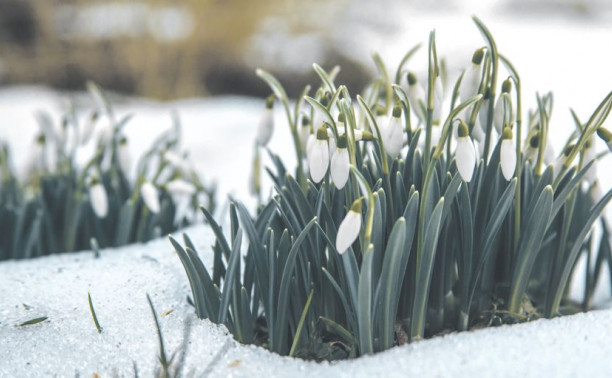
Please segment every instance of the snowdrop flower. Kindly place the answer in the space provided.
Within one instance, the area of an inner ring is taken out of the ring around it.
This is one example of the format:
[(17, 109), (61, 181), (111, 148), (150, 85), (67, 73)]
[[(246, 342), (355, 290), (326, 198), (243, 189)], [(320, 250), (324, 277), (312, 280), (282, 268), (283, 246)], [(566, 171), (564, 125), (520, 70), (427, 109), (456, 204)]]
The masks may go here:
[(80, 140), (80, 144), (83, 145), (87, 144), (91, 139), (94, 133), (95, 127), (97, 121), (99, 116), (99, 112), (97, 110), (93, 112), (88, 118), (84, 126), (82, 131)]
[[(513, 123), (513, 117), (512, 110), (509, 93), (511, 89), (512, 85), (510, 79), (506, 79), (502, 85), (502, 92), (498, 98), (494, 108), (494, 112), (493, 123), (497, 131), (497, 132), (501, 134), (505, 124), (506, 119), (510, 125)], [(507, 112), (509, 115), (508, 120), (505, 116)]]
[(502, 173), (505, 179), (508, 181), (513, 177), (516, 168), (517, 158), (515, 148), (513, 141), (513, 134), (511, 129), (507, 125), (504, 129), (502, 136), (502, 142), (500, 148), (500, 161)]
[(89, 191), (90, 202), (95, 214), (99, 218), (105, 218), (108, 213), (108, 202), (107, 193), (102, 183), (96, 178), (92, 180), (92, 182)]
[(301, 125), (300, 126), (298, 132), (298, 134), (302, 150), (302, 151), (306, 151), (309, 137), (312, 133), (311, 132), (310, 122), (309, 118), (305, 115), (302, 115)]
[[(584, 165), (589, 164), (592, 160), (596, 159), (597, 156), (594, 145), (594, 137), (589, 138), (585, 143), (584, 160)], [(593, 184), (597, 179), (597, 163), (594, 163), (585, 174), (584, 178), (587, 183)]]
[(336, 241), (336, 249), (340, 255), (345, 253), (355, 241), (358, 238), (362, 223), (362, 210), (361, 199), (357, 199), (352, 205), (349, 211), (339, 226)]
[(256, 138), (257, 143), (261, 146), (266, 146), (271, 139), (274, 128), (274, 118), (273, 109), (275, 97), (271, 94), (266, 101), (266, 108), (259, 123)]
[(126, 177), (129, 173), (130, 166), (131, 162), (131, 157), (126, 137), (122, 137), (119, 142), (117, 153), (119, 166), (121, 170)]
[(196, 191), (196, 187), (191, 183), (185, 180), (181, 179), (175, 179), (165, 184), (167, 191), (173, 196), (189, 196), (193, 195)]
[(312, 144), (308, 152), (308, 160), (310, 173), (312, 178), (315, 183), (319, 183), (324, 177), (327, 172), (329, 164), (329, 146), (326, 126), (322, 125), (318, 130), (316, 135), (316, 139)]
[(402, 111), (400, 106), (396, 105), (393, 110), (392, 116), (387, 127), (384, 132), (382, 130), (381, 132), (384, 138), (383, 140), (386, 151), (393, 158), (397, 156), (400, 152), (403, 146), (403, 142), (404, 130), (402, 125), (401, 118)]
[(479, 93), (478, 92), (482, 74), (481, 73), (481, 64), (483, 60), (484, 54), (484, 49), (480, 48), (473, 54), (471, 66), (467, 69), (464, 72), (460, 87), (460, 98), (463, 102)]
[(575, 145), (568, 145), (562, 153), (557, 159), (553, 165), (553, 172), (555, 176), (559, 175), (567, 158), (570, 154)]
[(425, 119), (424, 106), (426, 106), (425, 101), (425, 92), (422, 86), (418, 82), (416, 76), (412, 73), (408, 73), (407, 77), (408, 85), (408, 95), (411, 107), (415, 114), (419, 119), (422, 123)]
[(179, 169), (184, 172), (189, 172), (191, 168), (186, 158), (182, 156), (176, 152), (171, 150), (167, 150), (163, 152), (163, 159), (172, 166)]
[(444, 96), (441, 77), (437, 76), (434, 81), (434, 107), (432, 117), (434, 123), (439, 124), (442, 113)]
[(612, 151), (612, 132), (602, 127), (597, 128), (597, 134), (606, 144), (611, 153)]
[(487, 88), (484, 93), (482, 98), (481, 103), (478, 114), (479, 120), (483, 128), (483, 130), (486, 130), (487, 124), (489, 106), (491, 95), (490, 90), (491, 89)]
[(476, 163), (476, 158), (474, 146), (469, 134), (469, 130), (466, 124), (461, 120), (459, 125), (458, 132), (459, 137), (457, 141), (456, 153), (455, 154), (457, 168), (463, 180), (470, 183)]
[(147, 181), (142, 184), (140, 189), (142, 198), (145, 204), (151, 212), (157, 214), (160, 210), (160, 205), (158, 191), (156, 187), (150, 182)]
[(345, 135), (341, 135), (338, 140), (338, 145), (332, 156), (330, 169), (331, 173), (332, 180), (334, 184), (339, 191), (341, 189), (345, 186), (349, 176), (350, 168), (350, 161), (348, 152), (347, 147), (347, 140)]
[(591, 186), (589, 190), (589, 194), (594, 204), (596, 204), (602, 199), (604, 195), (598, 181), (595, 181)]
[(528, 140), (525, 147), (523, 151), (523, 154), (527, 160), (533, 161), (536, 157), (539, 148), (540, 138), (539, 132), (535, 132), (530, 136), (528, 136)]

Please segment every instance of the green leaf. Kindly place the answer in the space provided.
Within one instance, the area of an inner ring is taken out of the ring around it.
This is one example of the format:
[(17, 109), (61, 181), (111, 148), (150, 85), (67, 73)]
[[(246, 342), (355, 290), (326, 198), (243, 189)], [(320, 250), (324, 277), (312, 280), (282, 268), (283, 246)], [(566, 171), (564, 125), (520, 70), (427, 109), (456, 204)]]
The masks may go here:
[(235, 281), (240, 272), (237, 270), (238, 268), (241, 255), (242, 229), (239, 229), (232, 245), (232, 251), (228, 262), (228, 266), (223, 287), (221, 299), (221, 304), (219, 310), (219, 323), (226, 324), (230, 300), (232, 296), (232, 290), (235, 284), (236, 285)]
[(547, 186), (541, 193), (535, 206), (531, 211), (521, 235), (518, 252), (519, 252), (513, 275), (511, 289), (509, 304), (509, 311), (516, 314), (519, 313), (523, 296), (527, 288), (534, 263), (540, 249), (541, 244), (544, 239), (545, 233), (551, 220), (553, 201), (553, 191), (551, 186)]
[(424, 337), (427, 303), (433, 270), (433, 264), (435, 258), (441, 223), (441, 218), (444, 205), (444, 198), (442, 197), (435, 208), (427, 225), (423, 244), (419, 253), (422, 257), (419, 266), (417, 266), (416, 287), (414, 301), (413, 312), (411, 322), (411, 340), (418, 340)]
[(18, 325), (20, 326), (20, 327), (37, 324), (42, 322), (48, 319), (48, 317), (38, 317), (24, 322)]
[(278, 353), (287, 353), (287, 341), (286, 334), (288, 329), (287, 314), (290, 303), (289, 293), (291, 278), (295, 273), (295, 268), (297, 256), (301, 246), (311, 228), (316, 224), (316, 218), (313, 218), (304, 228), (295, 241), (292, 246), (283, 269), (278, 299), (278, 303), (276, 323), (276, 334), (277, 336), (275, 344)]
[[(394, 330), (401, 285), (406, 266), (401, 264), (405, 261), (407, 263), (411, 248), (406, 245), (406, 236), (407, 230), (405, 218), (401, 217), (396, 222), (390, 234), (385, 252), (381, 277), (379, 282), (380, 292), (383, 296), (382, 301), (382, 320), (381, 346), (382, 349), (387, 349), (393, 347), (394, 337)], [(416, 201), (413, 201), (412, 206), (416, 211)]]
[(580, 231), (575, 240), (565, 261), (562, 272), (555, 290), (551, 308), (546, 312), (553, 315), (558, 313), (562, 298), (569, 280), (572, 271), (584, 241), (594, 223), (599, 219), (603, 211), (612, 198), (612, 189), (606, 193), (606, 195), (591, 209), (589, 217)]
[(209, 316), (205, 307), (204, 302), (203, 289), (201, 285), (201, 280), (192, 261), (183, 248), (171, 235), (169, 239), (180, 259), (186, 272), (192, 293), (198, 318), (203, 319)]
[(359, 277), (357, 312), (357, 318), (359, 330), (359, 346), (361, 354), (374, 354), (372, 323), (372, 259), (374, 251), (371, 243), (364, 255), (361, 271)]

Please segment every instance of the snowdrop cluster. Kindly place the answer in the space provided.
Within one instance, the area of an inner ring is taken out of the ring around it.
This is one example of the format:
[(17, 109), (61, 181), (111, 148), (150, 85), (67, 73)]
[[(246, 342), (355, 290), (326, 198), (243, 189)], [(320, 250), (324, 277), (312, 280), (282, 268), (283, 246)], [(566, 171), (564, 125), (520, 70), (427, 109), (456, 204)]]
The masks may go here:
[[(273, 166), (267, 170), (275, 188), (270, 198), (261, 198), (255, 215), (238, 200), (229, 205), (230, 232), (224, 232), (209, 211), (203, 212), (217, 239), (211, 250), (213, 266), (203, 264), (189, 238), (170, 240), (187, 273), (197, 316), (226, 326), (239, 342), (259, 344), (279, 354), (318, 360), (350, 358), (373, 353), (449, 331), (462, 331), (494, 324), (508, 324), (561, 315), (565, 309), (587, 310), (604, 266), (612, 259), (608, 226), (603, 211), (612, 198), (612, 191), (603, 192), (596, 172), (599, 139), (612, 151), (612, 133), (603, 125), (612, 109), (612, 92), (598, 106), (585, 123), (576, 118), (575, 131), (557, 157), (549, 138), (552, 122), (552, 95), (537, 96), (534, 109), (523, 112), (521, 79), (511, 62), (500, 53), (489, 31), (479, 19), (474, 20), (486, 43), (475, 51), (463, 72), (442, 74), (433, 31), (430, 35), (424, 76), (413, 49), (406, 54), (392, 76), (378, 55), (373, 55), (378, 74), (360, 95), (351, 94), (347, 87), (335, 82), (337, 71), (312, 65), (321, 80), (318, 88), (307, 87), (293, 103), (278, 80), (264, 70), (256, 70), (284, 108), (295, 151), (296, 167), (286, 167), (281, 157), (272, 154)], [(581, 255), (587, 253), (585, 297), (579, 302), (567, 296), (567, 288)], [(259, 178), (259, 151), (269, 136), (258, 131), (253, 177)], [(258, 130), (270, 130), (268, 121), (257, 124)], [(268, 119), (268, 102), (262, 119)]]
[(11, 158), (7, 149), (2, 148), (0, 198), (0, 225), (11, 225), (0, 244), (0, 259), (33, 257), (45, 254), (87, 249), (93, 244), (101, 247), (116, 246), (139, 241), (145, 241), (195, 221), (201, 204), (214, 211), (214, 188), (205, 187), (184, 153), (180, 151), (180, 130), (178, 126), (163, 134), (135, 165), (130, 152), (130, 141), (125, 130), (129, 117), (117, 118), (101, 89), (94, 85), (89, 85), (99, 108), (83, 115), (71, 107), (58, 122), (45, 113), (38, 113), (39, 132), (35, 137), (27, 161), (25, 174), (15, 174), (12, 170)]

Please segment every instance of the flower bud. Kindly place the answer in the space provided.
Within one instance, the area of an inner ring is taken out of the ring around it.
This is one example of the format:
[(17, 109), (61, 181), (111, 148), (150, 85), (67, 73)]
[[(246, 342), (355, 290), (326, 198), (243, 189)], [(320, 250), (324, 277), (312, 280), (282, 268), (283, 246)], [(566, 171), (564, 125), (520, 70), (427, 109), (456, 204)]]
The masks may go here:
[(106, 191), (104, 187), (101, 182), (97, 179), (93, 179), (89, 191), (90, 202), (94, 212), (98, 218), (105, 218), (108, 213), (108, 200)]
[(332, 156), (331, 163), (330, 171), (332, 179), (334, 184), (338, 190), (342, 189), (345, 186), (349, 176), (350, 170), (350, 161), (346, 143), (347, 143), (345, 135), (340, 136), (338, 141), (338, 145)]
[(324, 124), (317, 131), (316, 139), (313, 144), (308, 153), (308, 160), (311, 177), (315, 183), (319, 183), (324, 178), (329, 166), (329, 147), (327, 130)]
[(157, 188), (150, 182), (147, 181), (142, 184), (140, 189), (142, 198), (145, 204), (150, 211), (155, 214), (160, 211), (160, 207), (159, 196)]
[(473, 175), (474, 168), (476, 164), (476, 158), (474, 146), (469, 134), (469, 130), (466, 124), (461, 119), (458, 131), (458, 135), (456, 151), (455, 155), (457, 168), (463, 180), (467, 182), (470, 182)]
[(361, 199), (357, 199), (352, 205), (351, 208), (339, 226), (336, 241), (336, 249), (339, 254), (344, 254), (358, 238), (362, 222), (362, 212)]
[(500, 148), (500, 162), (502, 173), (504, 177), (507, 181), (511, 180), (514, 175), (514, 172), (516, 168), (517, 159), (515, 147), (513, 141), (513, 135), (512, 131), (509, 127), (505, 127), (502, 136), (502, 140)]

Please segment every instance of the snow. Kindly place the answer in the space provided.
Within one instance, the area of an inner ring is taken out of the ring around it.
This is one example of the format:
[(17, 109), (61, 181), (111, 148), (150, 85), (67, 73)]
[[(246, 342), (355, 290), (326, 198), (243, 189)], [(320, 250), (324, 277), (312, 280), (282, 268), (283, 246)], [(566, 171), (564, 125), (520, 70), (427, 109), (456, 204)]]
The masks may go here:
[[(237, 345), (223, 327), (197, 320), (186, 300), (189, 289), (184, 270), (166, 238), (145, 244), (101, 251), (101, 258), (95, 259), (92, 252), (50, 256), (28, 261), (0, 262), (0, 376), (90, 376), (94, 374), (132, 376), (134, 362), (141, 376), (150, 376), (155, 368), (158, 344), (154, 324), (145, 296), (150, 293), (158, 314), (175, 310), (160, 320), (167, 350), (171, 354), (182, 344), (186, 325), (191, 327), (183, 374), (246, 377), (259, 376), (424, 376), (609, 376), (612, 366), (609, 332), (612, 326), (612, 310), (606, 309), (556, 319), (455, 334), (434, 338), (355, 360), (319, 364), (278, 356), (253, 346)], [(612, 82), (607, 46), (612, 38), (609, 8), (593, 19), (571, 20), (553, 17), (533, 19), (507, 9), (498, 1), (477, 10), (496, 38), (500, 50), (514, 62), (523, 80), (525, 109), (533, 106), (535, 90), (554, 90), (556, 103), (552, 122), (554, 142), (558, 147), (573, 128), (567, 107), (571, 105), (584, 120), (610, 90)], [(196, 167), (208, 182), (215, 180), (219, 182), (220, 205), (228, 193), (240, 199), (248, 199), (248, 179), (257, 123), (265, 100), (234, 97), (194, 99), (168, 103), (128, 99), (115, 106), (119, 117), (132, 112), (135, 116), (125, 129), (135, 157), (162, 131), (171, 127), (171, 110), (177, 110), (184, 126), (183, 148), (189, 150)], [(473, 0), (451, 12), (427, 9), (408, 13), (408, 8), (385, 9), (394, 34), (382, 36), (368, 30), (344, 36), (347, 46), (364, 59), (376, 48), (393, 66), (414, 43), (425, 41), (430, 28), (437, 27), (438, 51), (443, 52), (455, 74), (468, 63), (473, 50), (484, 43), (469, 18)], [(32, 112), (43, 108), (57, 120), (66, 105), (63, 96), (85, 101), (81, 94), (61, 94), (43, 87), (15, 87), (0, 89), (0, 139), (9, 141), (18, 167), (24, 160), (37, 127)], [(281, 106), (275, 108), (276, 129), (270, 145), (291, 167), (294, 161)], [(186, 230), (197, 246), (205, 263), (211, 265), (213, 236), (205, 226), (195, 226)], [(89, 291), (104, 332), (96, 331), (86, 302)], [(17, 324), (43, 315), (50, 318), (43, 323), (21, 327)], [(357, 9), (365, 2), (359, 0), (349, 14), (364, 16), (369, 11)], [(600, 175), (604, 191), (612, 186), (612, 175)], [(599, 303), (610, 294), (607, 287), (600, 288), (595, 298)], [(414, 58), (415, 69), (423, 69), (424, 55), (423, 51)], [(611, 169), (608, 156), (600, 163), (600, 174)], [(580, 293), (582, 282), (576, 281), (572, 293)]]
[[(158, 349), (156, 329), (145, 295), (150, 294), (158, 314), (168, 355), (172, 354), (182, 345), (186, 326), (191, 328), (182, 372), (190, 376), (275, 377), (290, 376), (296, 377), (415, 376), (568, 376), (606, 376), (611, 369), (609, 331), (612, 326), (612, 310), (603, 310), (555, 319), (448, 335), (392, 349), (374, 356), (334, 363), (316, 363), (278, 356), (258, 347), (238, 345), (223, 327), (196, 319), (193, 308), (187, 304), (188, 283), (182, 266), (167, 240), (159, 239), (147, 244), (103, 251), (97, 260), (91, 252), (57, 255), (26, 261), (12, 261), (0, 263), (0, 353), (3, 357), (0, 366), (0, 376), (90, 376), (96, 372), (104, 376), (132, 376), (134, 362), (141, 376), (151, 376), (155, 368)], [(209, 247), (214, 241), (211, 231), (202, 225), (186, 229), (207, 264), (213, 262)], [(98, 334), (89, 311), (87, 299), (89, 291), (103, 332)], [(18, 327), (25, 321), (45, 315), (49, 320), (35, 325)], [(173, 309), (165, 318), (159, 315)]]

